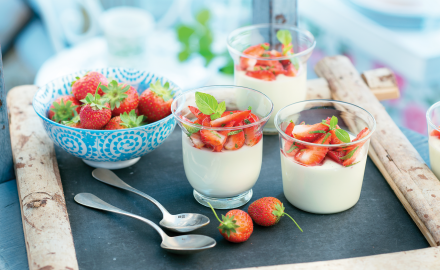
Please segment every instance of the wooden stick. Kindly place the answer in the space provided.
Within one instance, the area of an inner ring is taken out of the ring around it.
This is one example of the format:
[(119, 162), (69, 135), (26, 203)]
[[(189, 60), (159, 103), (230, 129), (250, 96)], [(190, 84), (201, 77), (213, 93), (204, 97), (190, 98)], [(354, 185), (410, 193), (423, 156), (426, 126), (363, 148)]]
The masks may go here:
[(364, 81), (371, 90), (379, 100), (391, 99), (395, 99), (400, 97), (400, 93), (398, 89), (397, 82), (395, 76), (391, 70), (387, 68), (380, 68), (378, 69), (366, 71), (361, 75)]
[[(433, 246), (438, 246), (440, 242), (440, 183), (411, 144), (403, 134), (361, 78), (359, 74), (348, 59), (342, 55), (334, 57), (326, 57), (315, 66), (315, 70), (318, 76), (326, 78), (330, 87), (333, 99), (346, 101), (361, 106), (373, 115), (377, 123), (377, 128), (371, 139), (371, 146), (377, 157), (375, 164), (381, 163), (387, 172), (391, 179), (387, 179), (391, 186), (395, 185), (412, 208), (406, 208), (429, 242)], [(405, 205), (405, 199), (401, 202)], [(419, 225), (423, 223), (424, 227)]]
[(32, 100), (38, 88), (34, 86), (21, 86), (13, 89), (9, 92), (7, 98), (10, 115), (10, 132), (13, 156), (20, 202), (23, 226), (29, 264), (29, 269), (66, 269), (73, 270), (78, 268), (71, 230), (60, 176), (53, 143), (43, 129), (41, 121), (34, 111), (32, 104)]

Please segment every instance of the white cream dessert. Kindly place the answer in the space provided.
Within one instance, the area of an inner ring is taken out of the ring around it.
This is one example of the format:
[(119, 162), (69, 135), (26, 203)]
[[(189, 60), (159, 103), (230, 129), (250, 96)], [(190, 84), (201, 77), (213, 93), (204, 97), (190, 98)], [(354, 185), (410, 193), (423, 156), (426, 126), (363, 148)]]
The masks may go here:
[(249, 190), (253, 187), (259, 177), (262, 161), (262, 149), (263, 141), (262, 139), (255, 145), (251, 147), (246, 145), (239, 149), (234, 151), (213, 152), (212, 150), (204, 148), (199, 149), (195, 147), (186, 134), (182, 134), (183, 158), (185, 173), (192, 187), (200, 193), (206, 196), (220, 198), (233, 197)]
[(242, 86), (257, 90), (268, 96), (272, 101), (274, 105), (273, 113), (268, 122), (265, 128), (275, 130), (274, 117), (279, 110), (288, 105), (293, 103), (305, 100), (307, 88), (306, 87), (307, 75), (306, 68), (304, 65), (298, 72), (297, 76), (292, 77), (281, 74), (277, 75), (275, 80), (267, 81), (248, 76), (245, 71), (236, 70), (234, 75), (235, 79), (235, 85)]
[(434, 136), (430, 135), (429, 138), (429, 152), (431, 168), (434, 174), (440, 179), (440, 139), (438, 136)]

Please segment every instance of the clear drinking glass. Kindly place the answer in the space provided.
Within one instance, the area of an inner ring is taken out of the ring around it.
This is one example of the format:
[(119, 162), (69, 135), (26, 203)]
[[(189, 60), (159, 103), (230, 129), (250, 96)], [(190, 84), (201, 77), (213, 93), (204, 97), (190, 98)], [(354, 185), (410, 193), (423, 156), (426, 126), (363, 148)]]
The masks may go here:
[[(187, 91), (175, 98), (171, 107), (172, 112), (178, 124), (182, 130), (182, 143), (184, 168), (187, 179), (194, 189), (194, 197), (201, 204), (209, 207), (207, 201), (216, 209), (229, 209), (238, 207), (247, 203), (252, 197), (252, 188), (259, 177), (262, 161), (262, 154), (263, 144), (262, 131), (273, 110), (273, 105), (270, 99), (262, 93), (245, 87), (231, 86), (209, 86)], [(186, 119), (192, 121), (198, 118), (189, 110), (188, 106), (197, 107), (195, 101), (195, 92), (207, 93), (215, 97), (218, 102), (226, 101), (226, 111), (247, 110), (251, 106), (253, 114), (259, 117), (254, 122), (232, 127), (209, 127), (189, 123)], [(196, 148), (194, 142), (202, 143), (200, 133), (208, 131), (217, 136), (228, 136), (225, 146), (229, 143), (229, 132), (242, 130), (238, 133), (245, 137), (245, 145), (232, 144), (232, 150), (221, 149), (216, 151), (205, 147)], [(192, 133), (200, 129), (198, 133)]]
[[(265, 127), (264, 132), (265, 135), (276, 135), (277, 131), (274, 124), (274, 115), (282, 108), (295, 102), (306, 100), (307, 62), (316, 44), (314, 37), (310, 32), (292, 26), (275, 24), (258, 24), (237, 29), (230, 33), (227, 39), (227, 45), (235, 66), (234, 73), (235, 85), (243, 86), (258, 90), (267, 95), (274, 102), (274, 113)], [(289, 55), (282, 55), (274, 51), (282, 52), (283, 47), (277, 38), (277, 32), (280, 30), (286, 30), (290, 33), (292, 38), (293, 52)], [(252, 46), (261, 44), (268, 43), (271, 53), (261, 57), (253, 56), (242, 52)]]
[[(279, 133), (283, 187), (284, 193), (289, 202), (298, 208), (311, 213), (326, 214), (340, 212), (348, 209), (356, 204), (360, 196), (370, 139), (376, 128), (375, 118), (366, 110), (358, 106), (345, 102), (329, 100), (311, 100), (296, 103), (286, 106), (275, 115), (275, 124)], [(285, 133), (288, 124), (293, 121), (295, 125), (294, 133), (307, 126), (300, 126), (319, 123), (331, 116), (337, 116), (339, 128), (347, 131), (352, 142), (340, 144), (317, 144), (303, 141), (293, 138)], [(300, 162), (305, 155), (310, 153), (310, 149), (324, 153), (325, 157), (322, 163), (312, 166)], [(344, 157), (353, 150), (358, 153), (350, 160), (337, 158), (338, 163), (330, 157), (339, 156), (337, 151), (341, 152), (340, 157)], [(357, 141), (353, 142), (354, 137), (365, 128), (369, 129), (368, 135)]]
[(429, 144), (429, 155), (430, 159), (431, 169), (436, 176), (436, 177), (440, 179), (440, 127), (439, 129), (440, 123), (440, 101), (431, 106), (428, 110), (426, 114), (428, 131), (429, 138), (428, 142)]

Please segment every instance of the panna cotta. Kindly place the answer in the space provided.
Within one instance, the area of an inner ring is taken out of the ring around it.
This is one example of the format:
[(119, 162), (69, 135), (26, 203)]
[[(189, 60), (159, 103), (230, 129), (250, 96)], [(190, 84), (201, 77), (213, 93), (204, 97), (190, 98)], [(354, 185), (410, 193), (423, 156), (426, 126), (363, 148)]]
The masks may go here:
[(246, 145), (235, 151), (230, 151), (214, 152), (210, 149), (204, 148), (199, 149), (195, 147), (188, 136), (183, 133), (182, 138), (182, 144), (184, 168), (186, 176), (189, 182), (194, 189), (205, 196), (219, 198), (233, 197), (249, 190), (253, 187), (259, 177), (262, 161), (262, 147), (263, 143), (262, 139), (255, 145), (251, 147)]
[[(436, 177), (440, 179), (440, 139), (439, 137), (432, 134), (429, 137), (429, 142), (428, 140), (429, 146), (429, 155), (430, 159), (431, 169), (436, 176)], [(431, 133), (435, 133), (436, 130), (435, 130)]]

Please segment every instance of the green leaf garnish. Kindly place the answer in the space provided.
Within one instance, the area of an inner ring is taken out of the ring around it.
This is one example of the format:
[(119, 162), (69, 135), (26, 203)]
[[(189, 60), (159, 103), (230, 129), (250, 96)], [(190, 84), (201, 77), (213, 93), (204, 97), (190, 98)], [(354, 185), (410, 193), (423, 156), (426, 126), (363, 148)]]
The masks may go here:
[(248, 110), (252, 110), (252, 107), (250, 106), (248, 106)]
[(195, 101), (198, 108), (203, 114), (209, 115), (211, 116), (211, 120), (214, 120), (218, 118), (223, 114), (226, 109), (226, 105), (224, 101), (219, 104), (215, 98), (211, 95), (204, 93), (200, 92), (196, 92), (195, 95)]
[(288, 46), (291, 42), (292, 41), (292, 37), (290, 31), (288, 30), (279, 30), (276, 35), (279, 42), (283, 44), (284, 46)]
[(299, 147), (294, 144), (293, 143), (289, 150), (285, 151), (288, 153), (290, 153), (294, 150), (298, 148)]
[(335, 133), (338, 139), (345, 143), (347, 143), (351, 142), (349, 134), (344, 130), (340, 129), (335, 129)]
[(338, 124), (338, 118), (334, 116), (333, 115), (330, 121), (330, 126), (329, 126), (331, 130), (335, 129), (337, 124)]
[[(194, 133), (196, 133), (201, 129), (199, 128), (194, 127), (184, 124), (183, 125), (188, 132), (190, 134), (187, 136), (190, 136)], [(203, 125), (201, 125), (196, 123), (196, 124), (193, 125), (201, 126)]]
[(237, 131), (232, 131), (227, 134), (229, 136), (237, 134), (243, 131), (241, 130), (235, 130)]
[(359, 163), (361, 161), (357, 161), (359, 162), (356, 162), (346, 166), (344, 167), (350, 167)]
[(326, 133), (326, 131), (322, 130), (318, 130), (314, 131), (310, 131), (308, 132), (309, 134), (322, 133)]
[(244, 119), (245, 124), (251, 124), (251, 123), (248, 119)]
[(359, 147), (358, 145), (356, 148), (351, 151), (346, 155), (342, 157), (340, 157), (340, 159), (345, 160), (350, 159), (352, 157)]
[(269, 50), (269, 46), (263, 43), (259, 45), (265, 50)]
[(331, 134), (332, 133), (327, 133), (324, 138), (322, 142), (323, 145), (324, 143)]

